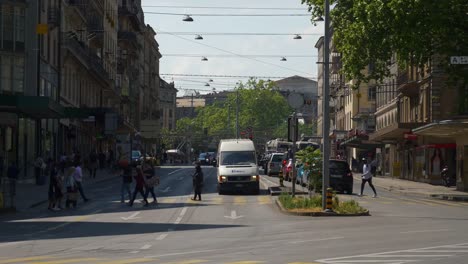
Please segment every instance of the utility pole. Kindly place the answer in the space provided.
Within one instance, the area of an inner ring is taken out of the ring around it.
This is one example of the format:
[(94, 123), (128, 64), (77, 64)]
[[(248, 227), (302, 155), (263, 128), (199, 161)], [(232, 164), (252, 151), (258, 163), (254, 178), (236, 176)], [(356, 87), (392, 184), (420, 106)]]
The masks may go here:
[(292, 170), (292, 194), (293, 198), (295, 195), (295, 186), (297, 174), (296, 165), (295, 167), (296, 161), (296, 156), (295, 158), (296, 152), (296, 143), (297, 139), (296, 136), (298, 127), (297, 125), (296, 118), (297, 120), (296, 112), (294, 112), (291, 119), (291, 124), (290, 124), (292, 128), (291, 130), (292, 132), (292, 145), (291, 149), (292, 157), (292, 165), (293, 163)]
[(324, 61), (323, 68), (324, 66), (323, 77), (324, 82), (323, 97), (323, 155), (322, 174), (323, 178), (322, 183), (322, 207), (324, 211), (326, 208), (326, 195), (327, 189), (329, 185), (329, 170), (330, 148), (329, 134), (330, 126), (329, 111), (330, 113), (329, 104), (330, 97), (329, 76), (329, 45), (330, 41), (329, 30), (330, 26), (329, 11), (329, 0), (325, 0), (324, 7), (325, 12), (324, 49)]
[(236, 138), (238, 139), (240, 138), (239, 123), (239, 93), (237, 88), (236, 93)]

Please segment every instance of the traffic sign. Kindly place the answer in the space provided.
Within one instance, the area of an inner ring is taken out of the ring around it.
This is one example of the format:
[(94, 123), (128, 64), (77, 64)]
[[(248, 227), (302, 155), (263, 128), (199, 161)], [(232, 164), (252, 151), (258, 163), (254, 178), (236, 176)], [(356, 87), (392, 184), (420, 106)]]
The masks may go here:
[(289, 93), (287, 100), (289, 105), (294, 109), (298, 109), (303, 106), (304, 102), (304, 98), (302, 94), (296, 93), (291, 93), (290, 95)]
[(450, 63), (453, 64), (468, 64), (468, 56), (451, 56), (450, 59)]

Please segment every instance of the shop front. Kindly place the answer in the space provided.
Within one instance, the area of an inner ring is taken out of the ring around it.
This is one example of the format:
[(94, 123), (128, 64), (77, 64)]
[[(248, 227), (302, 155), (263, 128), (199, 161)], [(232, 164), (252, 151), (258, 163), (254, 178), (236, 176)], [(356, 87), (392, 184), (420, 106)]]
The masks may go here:
[(451, 175), (456, 178), (457, 191), (468, 191), (468, 139), (466, 135), (468, 135), (468, 119), (456, 119), (454, 120), (446, 120), (432, 123), (422, 127), (413, 130), (414, 134), (422, 135), (438, 141), (436, 144), (427, 144), (424, 150), (425, 162), (425, 178), (432, 183), (441, 183), (440, 174), (441, 169), (446, 165)]

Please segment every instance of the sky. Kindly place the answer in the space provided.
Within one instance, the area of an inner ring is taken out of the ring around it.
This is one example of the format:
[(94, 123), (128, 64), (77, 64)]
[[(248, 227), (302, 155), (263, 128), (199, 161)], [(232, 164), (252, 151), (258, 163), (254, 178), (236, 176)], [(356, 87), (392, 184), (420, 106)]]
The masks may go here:
[[(274, 80), (297, 75), (309, 78), (316, 79), (317, 71), (317, 51), (315, 47), (316, 42), (323, 33), (323, 23), (319, 22), (315, 27), (311, 22), (311, 17), (306, 5), (302, 5), (300, 0), (146, 0), (142, 0), (142, 4), (145, 15), (145, 23), (150, 25), (157, 33), (156, 37), (162, 57), (160, 61), (160, 75), (164, 80), (175, 83), (175, 87), (179, 90), (178, 96), (182, 96), (195, 90), (203, 94), (213, 91), (231, 90), (235, 87), (237, 82), (244, 82), (251, 76)], [(194, 22), (183, 22), (183, 15), (167, 15), (159, 13), (180, 14), (190, 14)], [(235, 35), (231, 33), (290, 34), (294, 35)], [(256, 16), (261, 14), (267, 15), (278, 14), (286, 14), (289, 16)], [(204, 40), (195, 40), (195, 34), (201, 34)], [(302, 40), (293, 39), (295, 34), (301, 34)], [(291, 14), (301, 14), (307, 16), (291, 16)], [(206, 33), (223, 33), (219, 35), (211, 35)], [(204, 55), (209, 61), (200, 60)], [(288, 61), (280, 61), (283, 56)], [(246, 13), (250, 16), (238, 16)], [(274, 55), (269, 57), (263, 55)]]

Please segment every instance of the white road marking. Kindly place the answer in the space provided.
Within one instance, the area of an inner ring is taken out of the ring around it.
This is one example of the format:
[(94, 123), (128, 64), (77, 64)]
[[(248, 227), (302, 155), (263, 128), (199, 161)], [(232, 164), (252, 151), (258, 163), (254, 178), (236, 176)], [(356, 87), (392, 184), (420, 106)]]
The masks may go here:
[(225, 218), (234, 219), (232, 220), (238, 219), (244, 217), (242, 216), (237, 216), (237, 214), (235, 210), (233, 210), (232, 209), (231, 214), (230, 216), (224, 216)]
[(139, 251), (132, 251), (128, 253), (134, 254), (139, 253)]
[(344, 239), (344, 237), (331, 237), (331, 238), (315, 239), (309, 240), (295, 241), (287, 242), (290, 244), (295, 244), (311, 242), (322, 241), (331, 240)]
[(140, 248), (142, 250), (146, 250), (152, 247), (152, 245), (148, 244), (145, 245)]
[(450, 229), (440, 229), (438, 230), (417, 230), (411, 231), (399, 232), (402, 234), (417, 233), (421, 233), (430, 232), (428, 233), (437, 232), (441, 232), (450, 231)]
[(181, 170), (184, 170), (184, 168), (180, 169), (179, 169), (172, 172), (168, 173), (168, 175), (171, 175)]
[(0, 243), (0, 247), (14, 246), (20, 244), (25, 243), (25, 241), (21, 241), (17, 242), (12, 242)]
[(161, 234), (155, 239), (158, 240), (159, 240), (159, 241), (164, 239), (169, 235), (166, 233), (162, 234)]
[(180, 216), (184, 216), (187, 211), (188, 208), (186, 207), (184, 207), (181, 212), (180, 215)]
[[(460, 243), (462, 244), (445, 245), (430, 247), (404, 250), (392, 251), (368, 254), (359, 255), (355, 255), (343, 257), (324, 259), (316, 260), (317, 262), (330, 264), (343, 263), (384, 263), (401, 264), (418, 261), (423, 261), (417, 258), (436, 258), (441, 256), (445, 257), (444, 254), (432, 254), (434, 253), (464, 253), (468, 252), (468, 250), (457, 250), (456, 248), (462, 246), (468, 246), (468, 243)], [(395, 259), (389, 259), (385, 260), (381, 259), (377, 260), (377, 258), (391, 258), (395, 256)], [(413, 253), (426, 253), (426, 255), (420, 254), (410, 254)], [(404, 257), (410, 258), (404, 260), (400, 258), (406, 258)], [(454, 247), (455, 249), (451, 250), (450, 247)], [(448, 255), (448, 257), (455, 255), (455, 254)], [(442, 250), (445, 248), (446, 250)]]
[(182, 217), (179, 216), (174, 223), (177, 224), (178, 224), (182, 221)]
[(137, 215), (141, 213), (142, 212), (136, 212), (134, 213), (128, 217), (121, 217), (121, 219), (126, 220), (131, 220), (139, 218), (140, 217), (136, 217)]
[(169, 186), (167, 187), (163, 190), (161, 190), (161, 192), (166, 193), (170, 191), (170, 187)]

